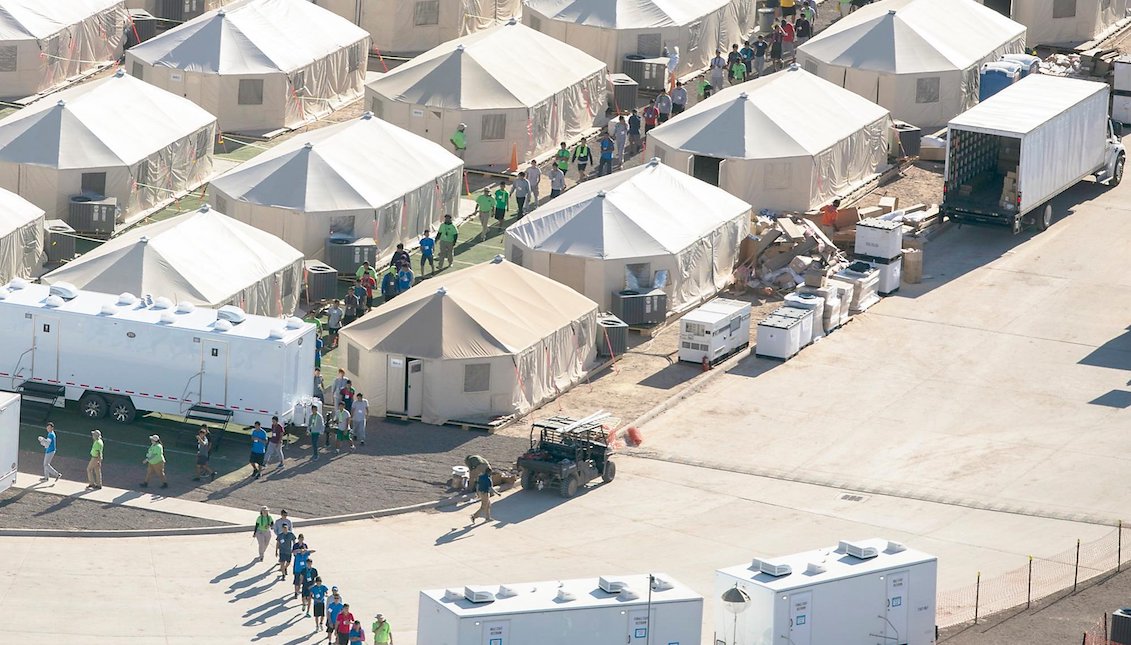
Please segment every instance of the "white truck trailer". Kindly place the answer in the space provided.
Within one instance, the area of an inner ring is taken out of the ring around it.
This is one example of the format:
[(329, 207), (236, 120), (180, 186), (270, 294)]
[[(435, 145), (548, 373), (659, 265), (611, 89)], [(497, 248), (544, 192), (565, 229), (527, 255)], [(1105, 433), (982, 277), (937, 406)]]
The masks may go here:
[(662, 574), (654, 574), (526, 583), (487, 587), (471, 586), (460, 589), (421, 591), (419, 604), (417, 643), (430, 645), (568, 645), (701, 645), (703, 597)]
[(18, 460), (20, 421), (20, 397), (16, 393), (0, 392), (0, 493), (14, 485), (16, 479)]
[(1108, 117), (1109, 87), (1104, 83), (1041, 75), (1030, 75), (953, 119), (948, 126), (942, 214), (954, 221), (1006, 225), (1017, 234), (1029, 221), (1042, 231), (1050, 226), (1055, 212), (1050, 200), (1090, 175), (1112, 187), (1121, 182), (1126, 156), (1120, 139), (1121, 127), (1114, 125)]
[(139, 412), (148, 411), (215, 423), (269, 423), (272, 415), (287, 423), (303, 412), (303, 404), (312, 397), (315, 327), (297, 318), (282, 319), (248, 315), (236, 307), (206, 308), (125, 294), (118, 296), (77, 290), (69, 284), (39, 285), (16, 279), (0, 289), (0, 389), (22, 393), (24, 397), (55, 405), (78, 400), (81, 412), (89, 418), (108, 417), (117, 422), (130, 423)]
[(716, 571), (716, 592), (720, 598), (737, 587), (749, 599), (745, 603), (716, 602), (715, 641), (748, 645), (926, 645), (935, 643), (937, 558), (886, 540), (872, 539), (841, 543), (837, 546), (778, 558), (762, 558)]

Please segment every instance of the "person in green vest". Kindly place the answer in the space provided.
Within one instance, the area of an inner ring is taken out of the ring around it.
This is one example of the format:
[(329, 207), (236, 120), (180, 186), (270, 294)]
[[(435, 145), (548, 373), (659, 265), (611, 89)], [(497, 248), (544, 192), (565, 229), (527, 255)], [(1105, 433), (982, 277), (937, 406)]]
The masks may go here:
[(482, 194), (478, 195), (476, 199), (478, 217), (481, 224), (481, 239), (486, 239), (492, 213), (494, 209), (494, 200), (488, 187), (484, 187)]
[(91, 431), (92, 443), (87, 471), (88, 482), (87, 489), (97, 490), (102, 488), (102, 463), (104, 451), (104, 444), (100, 430), (95, 429)]
[(557, 167), (564, 173), (568, 171), (571, 158), (571, 154), (567, 147), (566, 141), (560, 143), (560, 149), (556, 152), (555, 157)]
[(454, 266), (454, 248), (458, 239), (458, 230), (452, 222), (451, 215), (445, 215), (443, 223), (439, 226), (436, 236), (439, 242), (440, 249), (439, 266), (439, 270), (443, 270), (445, 260), (447, 260), (449, 266)]
[(507, 209), (509, 205), (510, 193), (507, 189), (507, 183), (504, 178), (500, 183), (499, 188), (494, 192), (495, 206), (495, 218), (501, 227), (504, 220)]
[(460, 159), (464, 158), (467, 145), (465, 130), (466, 130), (466, 124), (460, 123), (457, 127), (456, 131), (450, 139), (454, 152)]
[(167, 488), (168, 484), (165, 473), (165, 458), (163, 452), (163, 446), (159, 437), (157, 434), (149, 436), (151, 443), (147, 450), (145, 458), (142, 463), (147, 466), (147, 470), (144, 482), (140, 484), (143, 487), (148, 487), (151, 477), (155, 475), (159, 476), (162, 481), (161, 488)]
[(258, 561), (262, 562), (267, 547), (271, 542), (274, 536), (272, 530), (273, 520), (269, 514), (269, 510), (267, 506), (262, 506), (253, 528), (253, 535), (258, 544), (259, 552)]
[(382, 613), (375, 614), (375, 620), (372, 624), (371, 629), (374, 639), (375, 645), (393, 645), (393, 641), (391, 627)]
[(577, 166), (579, 174), (579, 182), (584, 180), (586, 168), (591, 160), (591, 151), (587, 143), (587, 139), (583, 138), (575, 148), (572, 157), (573, 160), (577, 162)]

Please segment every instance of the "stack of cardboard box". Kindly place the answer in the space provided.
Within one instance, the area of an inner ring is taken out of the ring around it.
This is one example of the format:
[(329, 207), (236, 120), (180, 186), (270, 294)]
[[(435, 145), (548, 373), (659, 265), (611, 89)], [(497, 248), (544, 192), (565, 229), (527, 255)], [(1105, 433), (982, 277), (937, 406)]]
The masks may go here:
[(1000, 203), (1001, 207), (1010, 210), (1014, 210), (1017, 206), (1018, 199), (1017, 186), (1017, 176), (1015, 171), (1009, 171), (1004, 174)]

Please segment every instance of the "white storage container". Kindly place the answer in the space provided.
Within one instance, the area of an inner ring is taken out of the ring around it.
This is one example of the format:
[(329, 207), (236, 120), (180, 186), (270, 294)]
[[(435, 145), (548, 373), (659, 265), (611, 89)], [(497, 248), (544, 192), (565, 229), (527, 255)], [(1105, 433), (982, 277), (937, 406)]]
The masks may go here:
[(7, 490), (15, 483), (17, 469), (19, 446), (20, 416), (20, 395), (8, 392), (0, 392), (0, 492)]
[(902, 255), (902, 224), (897, 222), (874, 218), (868, 218), (859, 222), (856, 227), (855, 254), (864, 255), (887, 259), (898, 257)]
[(876, 258), (871, 258), (867, 260), (868, 264), (878, 272), (877, 291), (880, 295), (886, 296), (896, 292), (900, 288), (902, 275), (902, 256), (896, 258), (887, 260)]
[(880, 538), (855, 542), (842, 542), (836, 547), (768, 559), (758, 559), (716, 571), (716, 596), (738, 586), (751, 598), (745, 610), (736, 614), (727, 611), (722, 602), (715, 602), (716, 641), (749, 645), (874, 645), (884, 643), (907, 645), (929, 645), (935, 643), (937, 558)]
[(814, 340), (824, 337), (825, 333), (824, 315), (825, 303), (825, 298), (821, 296), (811, 293), (794, 292), (787, 295), (784, 299), (786, 305), (792, 307), (803, 309), (808, 309), (813, 311), (813, 330), (812, 335)]
[(729, 299), (719, 298), (706, 303), (685, 315), (680, 322), (680, 339), (679, 360), (701, 364), (705, 356), (712, 365), (728, 356), (749, 346), (751, 307), (750, 303)]
[(878, 290), (879, 272), (863, 261), (857, 261), (835, 275), (837, 279), (852, 285), (853, 289), (849, 303), (849, 312), (854, 314), (863, 312), (879, 300)]
[(771, 315), (789, 318), (795, 318), (801, 321), (802, 325), (799, 334), (799, 339), (800, 347), (804, 348), (813, 342), (814, 316), (814, 310), (786, 306), (775, 310)]
[(758, 324), (755, 351), (756, 356), (781, 359), (788, 359), (800, 352), (801, 344), (801, 333), (802, 321), (797, 318), (793, 318), (771, 315)]
[[(598, 645), (700, 645), (702, 629), (703, 598), (689, 588), (661, 574), (656, 574), (651, 581), (649, 575), (637, 575), (485, 586), (470, 586), (457, 589), (421, 591), (419, 601), (417, 643), (431, 645)], [(648, 599), (651, 586), (650, 621)]]

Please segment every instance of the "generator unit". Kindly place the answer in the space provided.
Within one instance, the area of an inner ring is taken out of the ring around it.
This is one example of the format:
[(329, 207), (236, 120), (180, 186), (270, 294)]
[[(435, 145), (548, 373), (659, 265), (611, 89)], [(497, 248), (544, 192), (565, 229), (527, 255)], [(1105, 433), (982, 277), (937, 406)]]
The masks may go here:
[(378, 246), (373, 238), (353, 238), (352, 236), (332, 235), (327, 239), (325, 250), (325, 262), (339, 273), (353, 275), (363, 263), (369, 262), (371, 266), (376, 266), (378, 251)]
[(118, 209), (116, 198), (86, 193), (72, 197), (69, 204), (67, 222), (76, 232), (107, 237), (113, 233), (117, 225)]
[(749, 346), (751, 309), (750, 303), (730, 299), (718, 298), (703, 305), (685, 315), (680, 321), (679, 361), (701, 363), (706, 359), (711, 366)]
[(45, 232), (45, 251), (47, 262), (51, 264), (62, 263), (73, 259), (76, 255), (75, 230), (63, 220), (59, 219), (46, 220), (44, 224)]
[(667, 314), (667, 294), (661, 289), (654, 289), (645, 292), (632, 290), (613, 291), (611, 303), (612, 313), (628, 325), (655, 324), (664, 322)]

